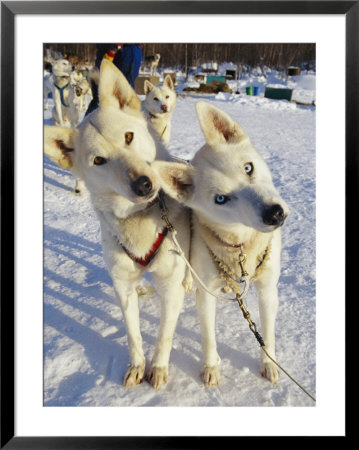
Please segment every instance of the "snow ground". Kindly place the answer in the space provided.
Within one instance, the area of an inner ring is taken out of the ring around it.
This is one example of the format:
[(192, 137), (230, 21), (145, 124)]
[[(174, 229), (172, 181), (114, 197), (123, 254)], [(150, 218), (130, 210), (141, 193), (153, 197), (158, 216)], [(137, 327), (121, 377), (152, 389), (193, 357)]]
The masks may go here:
[[(187, 294), (175, 334), (171, 356), (169, 381), (166, 387), (157, 392), (146, 382), (132, 389), (124, 389), (122, 382), (128, 360), (127, 340), (120, 307), (116, 302), (111, 281), (103, 261), (98, 222), (90, 204), (88, 192), (80, 196), (74, 195), (74, 180), (69, 172), (60, 168), (45, 156), (44, 163), (44, 406), (314, 406), (314, 402), (309, 398), (283, 374), (278, 385), (273, 386), (259, 375), (260, 350), (236, 304), (218, 301), (217, 316), (217, 339), (222, 371), (220, 387), (206, 388), (200, 380), (201, 358), (200, 334), (194, 293)], [(227, 94), (200, 97), (227, 112), (242, 125), (272, 170), (274, 182), (292, 210), (283, 229), (282, 272), (279, 284), (280, 305), (277, 320), (276, 333), (278, 362), (314, 396), (316, 391), (315, 302), (316, 287), (315, 248), (315, 107), (299, 107), (295, 103), (265, 99), (262, 91), (259, 97)], [(179, 96), (172, 123), (172, 134), (169, 150), (173, 154), (189, 160), (201, 146), (204, 141), (195, 112), (196, 96)], [(147, 362), (151, 359), (159, 323), (159, 298), (155, 295), (140, 298), (142, 335)], [(315, 75), (311, 74), (291, 82), (299, 97), (315, 98)], [(247, 296), (247, 305), (254, 321), (259, 324), (256, 296), (252, 288)], [(50, 111), (45, 111), (45, 123), (50, 124)], [(144, 285), (151, 284), (151, 278), (144, 278)], [(255, 77), (252, 82), (265, 82)], [(271, 84), (279, 81), (272, 77)]]

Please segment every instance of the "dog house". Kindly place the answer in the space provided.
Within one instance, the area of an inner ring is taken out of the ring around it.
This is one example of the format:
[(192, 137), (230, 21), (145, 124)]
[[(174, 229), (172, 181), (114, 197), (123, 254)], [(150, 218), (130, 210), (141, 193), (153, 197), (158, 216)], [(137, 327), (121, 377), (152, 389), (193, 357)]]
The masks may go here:
[(144, 95), (145, 93), (144, 88), (145, 80), (147, 80), (153, 84), (154, 85), (156, 85), (160, 83), (160, 79), (158, 76), (144, 75), (140, 75), (136, 78), (135, 83), (135, 90), (136, 94), (140, 95)]
[(286, 100), (291, 101), (292, 97), (292, 93), (293, 91), (292, 89), (282, 88), (278, 88), (266, 87), (265, 92), (265, 96), (266, 98), (282, 100)]
[(228, 69), (226, 70), (226, 74), (225, 76), (227, 80), (235, 80), (237, 76), (237, 71), (233, 69), (234, 70), (230, 69)]
[(217, 73), (218, 71), (218, 63), (216, 62), (209, 62), (207, 63), (203, 63), (201, 66), (201, 72), (204, 73)]
[(288, 67), (287, 71), (287, 75), (290, 76), (295, 76), (300, 75), (301, 71), (300, 67), (295, 66), (292, 66)]

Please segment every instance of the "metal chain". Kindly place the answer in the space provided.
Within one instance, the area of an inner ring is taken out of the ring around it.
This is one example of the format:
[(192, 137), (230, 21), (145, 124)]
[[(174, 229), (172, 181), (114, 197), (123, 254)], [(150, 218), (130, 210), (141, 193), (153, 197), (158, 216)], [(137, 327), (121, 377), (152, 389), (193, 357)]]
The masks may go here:
[[(220, 274), (223, 271), (224, 278), (228, 287), (233, 290), (236, 296), (236, 299), (245, 319), (249, 322), (249, 327), (259, 343), (261, 349), (272, 362), (281, 370), (306, 394), (316, 403), (316, 399), (295, 380), (274, 358), (270, 356), (265, 348), (265, 344), (263, 339), (257, 329), (256, 323), (252, 320), (249, 312), (243, 302), (243, 299), (248, 292), (249, 284), (249, 276), (245, 269), (246, 256), (243, 252), (242, 244), (240, 248), (239, 260), (238, 260), (241, 270), (241, 277), (239, 282), (234, 278), (235, 274), (226, 264), (213, 254), (213, 252), (207, 247), (212, 257), (213, 261), (217, 263), (217, 268)], [(205, 286), (184, 256), (183, 252), (174, 236), (176, 232), (175, 228), (169, 220), (168, 215), (168, 211), (164, 201), (164, 195), (162, 191), (159, 192), (159, 202), (162, 220), (164, 220), (169, 231), (171, 232), (174, 242), (178, 248), (177, 253), (184, 258), (185, 262), (207, 292), (216, 297), (220, 298), (219, 296), (210, 292)], [(238, 292), (238, 287), (241, 282), (246, 283), (241, 293)]]

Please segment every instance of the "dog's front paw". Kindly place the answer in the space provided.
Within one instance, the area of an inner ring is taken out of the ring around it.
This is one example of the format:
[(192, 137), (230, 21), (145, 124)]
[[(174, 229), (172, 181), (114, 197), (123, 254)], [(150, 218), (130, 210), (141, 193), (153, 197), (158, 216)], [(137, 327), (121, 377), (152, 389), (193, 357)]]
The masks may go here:
[(212, 366), (203, 365), (201, 373), (201, 378), (205, 385), (208, 386), (218, 386), (220, 377), (219, 369), (218, 365)]
[(137, 286), (136, 289), (138, 296), (143, 297), (150, 297), (156, 294), (156, 292), (155, 288), (149, 285), (145, 285), (147, 286)]
[(146, 378), (147, 381), (157, 390), (159, 389), (167, 383), (168, 377), (168, 368), (166, 367), (151, 367), (147, 373)]
[(277, 384), (278, 381), (280, 376), (280, 372), (276, 365), (271, 362), (261, 363), (261, 373), (262, 377), (266, 378), (273, 384)]
[(129, 366), (125, 375), (124, 380), (124, 386), (127, 388), (135, 386), (141, 383), (144, 376), (144, 365), (138, 366), (129, 365)]

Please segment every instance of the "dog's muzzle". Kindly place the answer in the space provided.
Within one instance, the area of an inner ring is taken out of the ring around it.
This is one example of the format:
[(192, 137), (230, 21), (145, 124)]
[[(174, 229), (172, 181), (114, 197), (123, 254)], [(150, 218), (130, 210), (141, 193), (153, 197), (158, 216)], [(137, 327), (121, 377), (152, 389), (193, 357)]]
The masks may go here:
[(271, 226), (275, 226), (277, 227), (282, 226), (287, 216), (286, 215), (282, 207), (278, 204), (274, 204), (269, 207), (263, 212), (262, 217), (264, 224)]
[(152, 183), (150, 179), (146, 176), (140, 176), (139, 178), (131, 183), (131, 188), (134, 193), (138, 196), (143, 197), (147, 196), (151, 193), (152, 189)]

